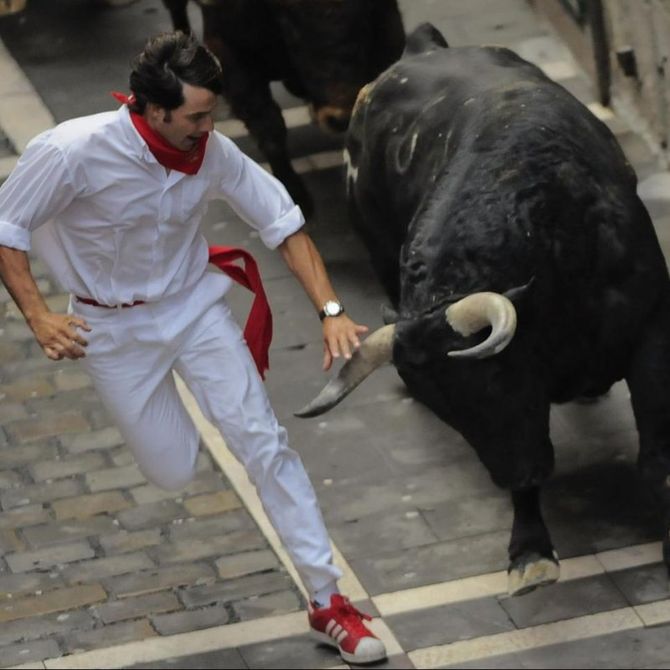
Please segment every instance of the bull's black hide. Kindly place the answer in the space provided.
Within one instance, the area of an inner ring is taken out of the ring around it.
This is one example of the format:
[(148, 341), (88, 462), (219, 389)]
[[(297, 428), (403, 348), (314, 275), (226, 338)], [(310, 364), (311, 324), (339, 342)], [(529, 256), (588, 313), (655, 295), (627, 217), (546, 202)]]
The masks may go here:
[[(281, 80), (291, 93), (309, 101), (318, 124), (325, 129), (341, 132), (346, 129), (354, 102), (361, 87), (373, 79), (400, 56), (404, 43), (404, 32), (396, 0), (198, 0), (203, 13), (204, 42), (219, 58), (223, 67), (224, 94), (234, 114), (243, 121), (267, 158), (275, 175), (284, 183), (295, 200), (309, 213), (313, 204), (302, 182), (292, 168), (286, 148), (286, 128), (280, 109), (271, 96), (269, 82)], [(187, 0), (164, 0), (176, 29), (190, 30), (186, 9)]]
[[(354, 220), (370, 251), (372, 262), (395, 307), (394, 324), (368, 337), (370, 344), (305, 412), (312, 415), (335, 404), (381, 361), (391, 359), (412, 394), (466, 436), (498, 485), (512, 490), (515, 516), (510, 547), (510, 592), (520, 593), (558, 578), (558, 563), (539, 508), (539, 486), (553, 470), (553, 449), (549, 434), (549, 404), (604, 392), (615, 380), (627, 379), (640, 438), (640, 468), (658, 490), (666, 526), (664, 553), (668, 563), (670, 543), (667, 531), (670, 454), (670, 297), (668, 271), (648, 214), (636, 191), (636, 177), (609, 129), (569, 93), (512, 52), (502, 48), (447, 48), (441, 34), (426, 24), (409, 36), (403, 58), (360, 93), (348, 132), (348, 193)], [(483, 339), (474, 333), (493, 321), (495, 334), (475, 351), (453, 356)], [(484, 290), (496, 294), (467, 298)]]

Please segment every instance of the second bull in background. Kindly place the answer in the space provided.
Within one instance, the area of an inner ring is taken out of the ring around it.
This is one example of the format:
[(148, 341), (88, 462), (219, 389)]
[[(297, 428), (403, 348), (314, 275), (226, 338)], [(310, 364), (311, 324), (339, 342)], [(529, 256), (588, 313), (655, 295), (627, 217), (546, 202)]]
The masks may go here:
[[(235, 116), (242, 120), (268, 160), (273, 172), (284, 184), (293, 198), (307, 215), (314, 209), (312, 199), (291, 164), (287, 148), (287, 130), (280, 108), (272, 97), (270, 82), (281, 81), (292, 94), (308, 101), (318, 124), (324, 130), (339, 132), (346, 130), (354, 103), (360, 89), (401, 56), (404, 43), (404, 31), (397, 0), (235, 0), (197, 0), (203, 12), (203, 41), (222, 62), (224, 94)], [(190, 31), (190, 25), (186, 9), (189, 0), (162, 0), (170, 12), (175, 29)]]

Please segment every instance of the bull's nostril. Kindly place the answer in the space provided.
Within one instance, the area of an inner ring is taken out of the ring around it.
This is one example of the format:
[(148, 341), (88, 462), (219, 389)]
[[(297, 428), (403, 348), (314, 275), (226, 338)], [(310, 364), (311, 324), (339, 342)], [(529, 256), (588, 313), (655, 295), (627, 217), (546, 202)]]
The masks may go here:
[(330, 130), (335, 132), (342, 133), (346, 131), (348, 127), (349, 123), (349, 118), (345, 117), (328, 116), (326, 119), (326, 123)]

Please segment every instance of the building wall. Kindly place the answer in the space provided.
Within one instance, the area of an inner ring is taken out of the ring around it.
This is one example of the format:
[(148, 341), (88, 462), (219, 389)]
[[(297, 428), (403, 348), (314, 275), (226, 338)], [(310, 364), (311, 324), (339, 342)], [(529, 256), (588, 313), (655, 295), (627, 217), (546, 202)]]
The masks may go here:
[[(666, 0), (606, 0), (605, 5), (610, 41), (610, 52), (613, 56), (612, 75), (612, 91), (615, 104), (619, 100), (633, 103), (648, 122), (654, 139), (667, 160), (670, 131), (670, 2)], [(617, 53), (627, 52), (630, 48), (634, 54), (637, 74), (625, 73), (617, 57)]]
[[(606, 83), (613, 106), (628, 116), (648, 138), (658, 156), (666, 165), (670, 163), (670, 0), (602, 0), (604, 19), (604, 35), (606, 39), (611, 79)], [(566, 41), (581, 64), (595, 80), (602, 79), (602, 68), (596, 68), (594, 50), (594, 34), (590, 13), (596, 0), (588, 0), (581, 6), (586, 8), (585, 22), (580, 25), (566, 7), (579, 5), (575, 0), (531, 0), (532, 4), (547, 17)]]

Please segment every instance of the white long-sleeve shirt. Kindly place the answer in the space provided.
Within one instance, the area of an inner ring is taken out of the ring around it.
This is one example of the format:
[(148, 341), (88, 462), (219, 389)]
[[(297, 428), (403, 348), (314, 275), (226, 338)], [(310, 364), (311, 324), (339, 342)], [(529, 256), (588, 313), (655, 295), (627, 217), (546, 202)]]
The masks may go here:
[(11, 175), (0, 189), (0, 245), (28, 251), (32, 246), (67, 292), (111, 305), (136, 301), (155, 301), (195, 284), (204, 274), (208, 260), (207, 244), (199, 228), (209, 200), (223, 198), (250, 225), (258, 230), (263, 243), (273, 249), (304, 224), (304, 218), (280, 182), (245, 155), (229, 139), (215, 131), (209, 137), (203, 163), (197, 174), (190, 176), (174, 170), (167, 175), (133, 125), (126, 105), (116, 111), (73, 119), (37, 136), (28, 146)]

